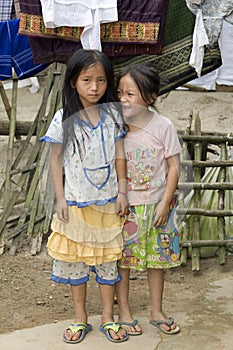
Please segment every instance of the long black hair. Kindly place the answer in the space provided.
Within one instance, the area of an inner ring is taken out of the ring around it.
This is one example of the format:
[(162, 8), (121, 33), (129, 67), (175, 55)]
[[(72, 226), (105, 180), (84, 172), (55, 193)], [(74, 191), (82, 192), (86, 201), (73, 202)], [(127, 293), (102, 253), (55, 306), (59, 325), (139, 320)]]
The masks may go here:
[(124, 67), (120, 72), (118, 76), (117, 75), (116, 86), (118, 87), (121, 78), (128, 74), (130, 75), (136, 84), (144, 101), (150, 105), (153, 106), (156, 99), (159, 93), (160, 85), (160, 77), (155, 66), (153, 66), (151, 62), (143, 62), (133, 65)]
[[(79, 116), (79, 112), (84, 109), (84, 108), (75, 87), (76, 82), (82, 70), (86, 69), (90, 66), (97, 63), (101, 64), (105, 72), (107, 81), (107, 88), (102, 98), (98, 102), (98, 104), (109, 103), (115, 103), (115, 107), (120, 113), (120, 105), (114, 81), (114, 71), (110, 60), (104, 53), (97, 50), (91, 50), (79, 49), (72, 55), (67, 64), (63, 85), (62, 95), (63, 117), (63, 144), (62, 151), (64, 152), (69, 142), (72, 141), (74, 152), (77, 146), (81, 158), (82, 154), (80, 144), (82, 142), (84, 146), (84, 137), (86, 134), (85, 130)], [(82, 140), (77, 140), (74, 130), (74, 120), (79, 124), (82, 135)], [(115, 123), (116, 121), (110, 108), (110, 114)], [(117, 122), (115, 126), (120, 127)]]

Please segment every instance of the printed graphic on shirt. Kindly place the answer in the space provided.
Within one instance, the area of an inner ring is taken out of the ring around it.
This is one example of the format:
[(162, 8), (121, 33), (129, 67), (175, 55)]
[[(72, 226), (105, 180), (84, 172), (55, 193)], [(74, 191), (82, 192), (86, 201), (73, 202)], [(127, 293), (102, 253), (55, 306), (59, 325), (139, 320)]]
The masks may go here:
[(153, 187), (159, 187), (163, 184), (163, 180), (162, 176), (160, 177), (158, 169), (159, 165), (157, 158), (157, 152), (154, 148), (138, 149), (140, 148), (127, 152), (126, 155), (128, 162), (127, 181), (128, 191), (137, 190), (147, 190)]

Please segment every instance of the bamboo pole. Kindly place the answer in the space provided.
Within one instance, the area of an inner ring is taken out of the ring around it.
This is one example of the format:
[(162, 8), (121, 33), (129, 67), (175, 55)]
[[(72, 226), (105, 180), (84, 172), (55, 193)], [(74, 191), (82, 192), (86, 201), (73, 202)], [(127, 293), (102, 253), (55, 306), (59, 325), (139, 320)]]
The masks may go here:
[(189, 165), (193, 167), (207, 168), (208, 167), (232, 167), (233, 165), (233, 161), (228, 160), (216, 161), (210, 161), (204, 160), (206, 161), (187, 160), (182, 160), (181, 165), (181, 167), (185, 167)]
[(2, 81), (0, 81), (0, 93), (5, 109), (6, 112), (9, 119), (10, 121), (11, 117), (11, 109), (9, 101), (3, 85)]
[[(226, 239), (225, 223), (225, 219), (224, 216), (222, 216), (217, 218), (217, 225), (219, 233), (219, 239), (223, 239), (222, 240)], [(220, 210), (224, 210), (224, 205), (225, 193), (224, 189), (220, 188), (218, 191), (218, 209)], [(220, 265), (222, 265), (226, 263), (226, 248), (224, 247), (220, 247), (219, 252), (219, 261)], [(223, 184), (226, 180), (226, 168), (221, 167), (220, 169), (218, 181), (222, 182)], [(227, 153), (226, 144), (222, 142), (221, 147), (221, 158), (225, 160), (226, 158), (227, 160)]]
[(45, 218), (45, 214), (43, 209), (44, 209), (42, 204), (39, 199), (38, 201), (37, 214), (38, 215), (44, 215), (44, 219), (38, 225), (34, 225), (34, 227), (32, 235), (32, 241), (31, 254), (34, 255), (40, 251), (41, 246), (41, 242), (43, 234), (42, 230), (43, 226), (43, 222)]
[[(16, 237), (21, 234), (21, 233), (26, 231), (28, 228), (28, 223), (26, 222), (25, 224), (16, 231), (12, 233), (11, 232), (8, 236), (8, 240), (12, 240), (11, 239)], [(36, 224), (44, 220), (45, 216), (44, 214), (35, 218), (35, 224)]]
[(203, 190), (233, 190), (233, 183), (229, 182), (218, 182), (214, 183), (214, 182), (209, 183), (205, 183), (199, 182), (198, 183), (194, 182), (190, 182), (188, 183), (179, 183), (178, 185), (178, 189), (182, 189), (182, 190), (186, 189), (186, 190), (190, 189)]
[[(192, 250), (192, 270), (195, 271), (199, 271), (200, 267), (200, 253), (199, 248), (195, 247)], [(200, 238), (200, 217), (194, 214), (193, 219), (193, 239), (195, 240), (199, 240)], [(199, 136), (201, 132), (201, 122), (198, 111), (195, 111), (195, 121), (194, 119), (195, 127), (195, 134)], [(198, 141), (198, 143), (195, 143), (194, 154), (194, 159), (199, 161), (201, 158), (201, 145)], [(199, 207), (200, 199), (200, 190), (194, 190), (194, 205), (198, 207)], [(200, 168), (194, 168), (194, 181), (196, 182), (200, 182), (201, 178)]]
[[(0, 93), (5, 109), (7, 115), (10, 122), (11, 116), (12, 110), (10, 105), (9, 100), (5, 91), (2, 81), (0, 81)], [(20, 134), (17, 133), (15, 129), (15, 136), (16, 140), (20, 140), (21, 138)], [(12, 91), (13, 93), (14, 85), (14, 79), (17, 79), (17, 86), (18, 84), (18, 80), (14, 74), (13, 81), (13, 87)], [(8, 136), (10, 133), (10, 123), (9, 121), (8, 123), (8, 133), (6, 135)], [(12, 96), (12, 100), (13, 102), (13, 98)], [(2, 125), (2, 120), (1, 123)]]
[[(180, 230), (182, 235), (182, 239), (187, 240), (189, 239), (188, 221), (187, 220), (185, 214), (182, 220), (182, 224), (180, 226)], [(184, 267), (185, 266), (187, 265), (188, 253), (188, 248), (183, 246), (181, 248), (181, 263)], [(187, 159), (188, 151), (188, 146), (186, 141), (184, 141), (182, 147), (181, 156), (181, 160), (184, 161)], [(179, 207), (184, 207), (184, 200), (185, 194), (186, 192), (179, 186), (178, 185), (179, 191)], [(186, 165), (185, 167), (181, 167), (180, 172), (180, 180), (184, 182), (185, 181), (187, 181), (187, 172), (188, 170)], [(191, 112), (189, 115), (188, 124), (186, 128), (185, 134), (189, 134), (191, 133), (191, 129), (193, 113)]]
[(194, 142), (203, 143), (220, 144), (224, 142), (225, 144), (226, 142), (230, 145), (233, 145), (233, 136), (210, 136), (212, 135), (208, 136), (199, 134), (195, 135), (197, 134), (193, 135), (183, 135), (182, 138), (185, 142), (186, 141)]
[[(34, 122), (28, 121), (16, 121), (16, 125), (15, 134), (16, 139), (21, 139), (21, 136), (26, 136), (28, 133), (33, 123)], [(8, 136), (9, 134), (10, 126), (10, 122), (7, 120), (0, 120), (0, 135), (4, 136)], [(35, 130), (34, 135), (36, 135), (36, 131)]]
[[(50, 153), (51, 152), (47, 153), (44, 152), (45, 157), (42, 160), (42, 164), (43, 166), (41, 171), (43, 172), (44, 176), (43, 184), (44, 183), (45, 184), (45, 188), (41, 188), (41, 194), (43, 197), (43, 201), (46, 213), (46, 217), (44, 221), (43, 229), (42, 230), (43, 234), (47, 234), (48, 233), (51, 220), (53, 212), (55, 200), (55, 193), (53, 187), (52, 180), (50, 174)], [(46, 146), (49, 148), (50, 149), (49, 145)]]
[(180, 241), (180, 246), (189, 248), (196, 247), (207, 247), (214, 246), (225, 247), (232, 246), (233, 248), (233, 240), (231, 239), (227, 240), (200, 240)]
[[(6, 167), (5, 174), (5, 180), (3, 197), (4, 199), (4, 209), (6, 209), (8, 199), (11, 193), (11, 168), (13, 161), (14, 142), (15, 134), (16, 117), (17, 103), (17, 95), (18, 79), (14, 76), (13, 80), (12, 95), (12, 106), (10, 116), (10, 127), (8, 140), (7, 157)], [(5, 236), (6, 234), (3, 229), (3, 233), (0, 237), (0, 255), (4, 254), (5, 242)]]
[[(16, 230), (17, 232), (19, 231), (21, 227), (23, 227), (28, 216), (31, 215), (31, 203), (32, 203), (35, 190), (38, 188), (39, 176), (39, 169), (38, 166), (35, 172), (34, 171), (34, 175), (32, 178), (31, 184), (29, 190), (27, 191), (26, 198), (24, 206), (24, 210), (22, 214), (19, 219), (15, 229), (13, 230), (13, 234)], [(11, 242), (10, 254), (13, 255), (16, 253), (18, 245), (19, 240), (19, 236), (18, 236)]]
[(10, 119), (10, 127), (8, 140), (7, 157), (6, 171), (5, 180), (5, 184), (4, 199), (5, 203), (8, 197), (9, 197), (9, 193), (11, 192), (11, 178), (10, 176), (11, 168), (13, 161), (14, 140), (15, 136), (16, 117), (17, 101), (17, 92), (18, 80), (17, 78), (13, 78), (12, 99), (12, 105)]
[(183, 214), (190, 215), (204, 216), (211, 217), (220, 217), (229, 216), (233, 216), (233, 210), (208, 210), (197, 207), (198, 208), (188, 208), (190, 209), (182, 208), (178, 208), (177, 210), (177, 214), (180, 215), (185, 215)]

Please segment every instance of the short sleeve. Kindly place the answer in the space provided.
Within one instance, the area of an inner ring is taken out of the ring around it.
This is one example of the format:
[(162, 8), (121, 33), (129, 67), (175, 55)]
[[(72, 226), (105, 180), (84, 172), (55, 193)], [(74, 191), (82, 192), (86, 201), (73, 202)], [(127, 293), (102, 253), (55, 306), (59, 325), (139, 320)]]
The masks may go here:
[(46, 134), (39, 140), (43, 142), (56, 143), (62, 143), (63, 141), (63, 136), (62, 119), (63, 113), (62, 109), (61, 109), (56, 112), (48, 129), (46, 133)]
[(124, 124), (123, 118), (122, 118), (118, 112), (115, 115), (116, 122), (115, 131), (115, 141), (116, 141), (125, 136), (127, 132), (125, 129)]
[(173, 124), (170, 122), (165, 130), (164, 135), (164, 139), (163, 141), (165, 149), (165, 157), (167, 158), (172, 156), (181, 152), (181, 145), (178, 136), (177, 132)]

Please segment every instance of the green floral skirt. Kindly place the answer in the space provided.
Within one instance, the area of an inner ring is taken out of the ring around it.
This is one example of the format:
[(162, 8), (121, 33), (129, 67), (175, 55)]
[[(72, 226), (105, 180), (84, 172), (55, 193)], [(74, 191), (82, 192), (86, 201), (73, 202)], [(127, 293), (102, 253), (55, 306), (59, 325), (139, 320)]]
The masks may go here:
[(156, 228), (153, 224), (153, 220), (156, 204), (154, 205), (142, 205), (130, 207), (130, 213), (128, 216), (124, 226), (123, 233), (124, 245), (123, 256), (119, 261), (119, 267), (124, 268), (133, 268), (140, 271), (144, 271), (148, 268), (162, 269), (175, 267), (180, 265), (179, 233), (178, 232), (175, 219), (176, 215), (174, 206), (172, 204), (167, 224)]

